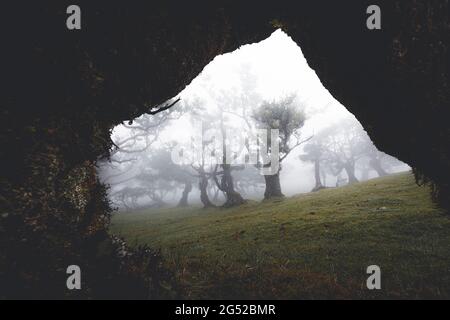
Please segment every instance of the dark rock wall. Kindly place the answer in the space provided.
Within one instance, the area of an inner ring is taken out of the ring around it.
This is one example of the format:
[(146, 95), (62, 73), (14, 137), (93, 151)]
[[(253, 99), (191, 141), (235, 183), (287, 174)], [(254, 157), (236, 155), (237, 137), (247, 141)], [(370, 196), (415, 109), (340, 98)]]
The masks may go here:
[(450, 40), (449, 1), (415, 1), (377, 1), (382, 13), (382, 30), (371, 31), (365, 28), (365, 10), (372, 1), (347, 1), (324, 5), (325, 1), (318, 1), (299, 19), (297, 14), (285, 13), (285, 30), (301, 47), (311, 67), (315, 70), (327, 89), (351, 112), (358, 118), (378, 148), (410, 164), (415, 170), (417, 177), (428, 177), (438, 185), (443, 193), (440, 199), (448, 205), (448, 196), (450, 176), (450, 128), (448, 121), (450, 113), (449, 64), (450, 59), (449, 48)]

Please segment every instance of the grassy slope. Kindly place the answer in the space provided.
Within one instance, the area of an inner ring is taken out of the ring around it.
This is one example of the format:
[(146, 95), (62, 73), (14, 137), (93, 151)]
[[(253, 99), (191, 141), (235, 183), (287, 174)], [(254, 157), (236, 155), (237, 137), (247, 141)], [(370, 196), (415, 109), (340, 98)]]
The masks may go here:
[[(416, 186), (411, 173), (403, 173), (335, 189), (327, 189), (278, 201), (258, 203), (253, 202), (235, 209), (172, 209), (116, 215), (113, 220), (112, 231), (123, 236), (132, 243), (146, 243), (153, 247), (162, 249), (167, 265), (175, 271), (186, 298), (283, 298), (287, 299), (312, 298), (450, 298), (450, 219), (432, 205), (427, 188)], [(380, 265), (382, 273), (382, 291), (370, 291), (366, 289), (366, 267), (372, 264)]]

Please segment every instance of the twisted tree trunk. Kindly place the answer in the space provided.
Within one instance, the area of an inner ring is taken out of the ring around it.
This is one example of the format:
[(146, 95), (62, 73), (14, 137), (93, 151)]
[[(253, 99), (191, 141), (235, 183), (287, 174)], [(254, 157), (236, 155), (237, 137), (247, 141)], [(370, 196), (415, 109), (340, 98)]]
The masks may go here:
[(370, 163), (370, 165), (377, 173), (379, 177), (385, 176), (389, 174), (382, 168), (381, 164), (380, 159), (376, 158), (372, 158), (369, 163)]
[(227, 163), (227, 150), (226, 145), (227, 133), (224, 126), (223, 118), (223, 114), (221, 114), (221, 120), (220, 124), (222, 136), (222, 148), (223, 154), (221, 167), (223, 171), (220, 183), (219, 183), (215, 174), (213, 176), (218, 188), (225, 194), (226, 200), (223, 206), (226, 207), (231, 207), (240, 205), (246, 202), (240, 194), (234, 188), (233, 178), (231, 174), (232, 169), (231, 165)]
[(185, 185), (184, 189), (182, 193), (182, 196), (178, 204), (178, 207), (184, 207), (188, 206), (188, 196), (192, 189), (192, 183), (190, 182), (186, 182)]
[(211, 207), (215, 207), (215, 206), (209, 199), (207, 191), (208, 181), (208, 179), (205, 174), (200, 177), (199, 185), (200, 193), (200, 199), (205, 208)]
[(360, 181), (356, 178), (354, 165), (352, 164), (346, 164), (344, 167), (345, 170), (347, 174), (348, 178), (348, 184), (350, 184), (355, 183)]
[(323, 188), (322, 181), (321, 183), (320, 170), (320, 160), (316, 159), (314, 162), (315, 170), (315, 186), (312, 190), (312, 192), (317, 191)]
[(264, 195), (264, 199), (268, 199), (280, 197), (284, 197), (284, 195), (282, 194), (279, 176), (279, 170), (276, 174), (272, 175), (266, 175), (264, 176), (266, 187)]
[(223, 173), (220, 185), (218, 185), (219, 189), (225, 193), (226, 200), (223, 206), (228, 207), (237, 206), (245, 203), (244, 199), (239, 192), (235, 191), (234, 188), (233, 178), (231, 174), (231, 165), (227, 164), (222, 165)]

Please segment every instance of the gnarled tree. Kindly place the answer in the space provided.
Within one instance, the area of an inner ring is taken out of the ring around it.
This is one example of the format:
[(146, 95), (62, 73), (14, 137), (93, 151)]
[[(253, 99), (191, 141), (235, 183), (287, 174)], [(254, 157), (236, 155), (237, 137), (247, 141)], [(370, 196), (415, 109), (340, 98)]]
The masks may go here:
[[(253, 116), (260, 128), (267, 130), (267, 141), (262, 141), (265, 139), (259, 139), (258, 143), (267, 151), (268, 158), (274, 157), (278, 157), (278, 161), (279, 165), (272, 174), (265, 175), (266, 188), (264, 194), (265, 199), (284, 196), (281, 190), (280, 179), (279, 175), (282, 167), (281, 163), (289, 154), (294, 149), (312, 137), (302, 140), (299, 130), (304, 124), (305, 120), (305, 116), (295, 99), (295, 95), (291, 95), (274, 101), (267, 101), (263, 103), (254, 111)], [(271, 141), (271, 129), (277, 129), (279, 133), (278, 141)], [(272, 147), (273, 142), (279, 144), (278, 149), (278, 154), (274, 154)], [(264, 164), (260, 160), (258, 166), (270, 167), (273, 163)]]

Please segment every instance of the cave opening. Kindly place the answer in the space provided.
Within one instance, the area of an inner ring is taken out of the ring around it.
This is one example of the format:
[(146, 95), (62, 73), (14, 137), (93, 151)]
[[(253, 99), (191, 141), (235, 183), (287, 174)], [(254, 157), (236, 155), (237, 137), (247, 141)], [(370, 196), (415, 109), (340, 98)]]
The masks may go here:
[[(166, 103), (173, 106), (156, 114), (145, 114), (116, 126), (112, 132), (113, 147), (109, 159), (99, 162), (99, 174), (102, 182), (109, 186), (109, 198), (115, 207), (122, 211), (192, 204), (210, 206), (233, 206), (230, 196), (223, 187), (224, 179), (222, 171), (223, 161), (214, 161), (201, 166), (198, 160), (192, 159), (186, 163), (176, 163), (172, 156), (176, 146), (192, 142), (193, 137), (206, 134), (195, 130), (203, 128), (223, 127), (231, 132), (255, 130), (262, 123), (255, 120), (255, 112), (265, 104), (270, 105), (266, 111), (283, 113), (278, 120), (273, 113), (275, 122), (297, 113), (305, 118), (298, 122), (292, 121), (287, 126), (294, 126), (283, 151), (283, 162), (276, 183), (278, 195), (287, 196), (340, 186), (411, 169), (408, 165), (377, 149), (357, 119), (325, 89), (315, 72), (309, 66), (300, 48), (286, 33), (279, 29), (261, 42), (245, 45), (232, 52), (217, 56), (203, 70), (185, 89)], [(264, 175), (258, 176), (255, 164), (241, 163), (237, 166), (231, 166), (232, 193), (239, 194), (236, 205), (244, 203), (243, 198), (261, 200), (267, 196), (269, 185), (264, 183)], [(204, 191), (199, 185), (199, 179), (208, 185)], [(217, 153), (221, 146), (213, 145), (210, 149)]]

